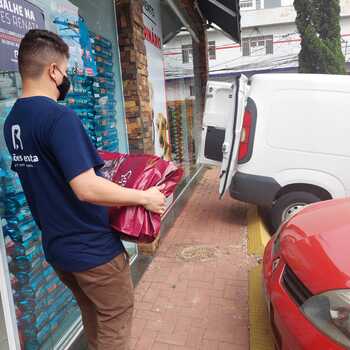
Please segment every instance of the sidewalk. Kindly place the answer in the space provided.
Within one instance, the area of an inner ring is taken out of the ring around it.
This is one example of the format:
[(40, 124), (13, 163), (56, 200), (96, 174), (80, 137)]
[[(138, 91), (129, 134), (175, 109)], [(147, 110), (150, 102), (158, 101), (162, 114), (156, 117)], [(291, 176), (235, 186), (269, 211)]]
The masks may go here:
[(246, 254), (246, 205), (234, 201), (228, 196), (223, 200), (218, 200), (218, 169), (209, 169), (201, 180), (189, 202), (167, 236), (162, 242), (157, 255), (137, 286), (131, 349), (144, 350), (249, 350), (248, 314), (248, 269), (254, 263)]

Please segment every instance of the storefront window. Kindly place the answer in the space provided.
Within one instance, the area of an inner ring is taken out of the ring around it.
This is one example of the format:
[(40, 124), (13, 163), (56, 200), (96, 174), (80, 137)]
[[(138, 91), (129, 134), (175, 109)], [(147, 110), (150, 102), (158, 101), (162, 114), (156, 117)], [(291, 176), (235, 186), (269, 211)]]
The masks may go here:
[[(56, 32), (70, 45), (70, 54), (69, 75), (72, 82), (72, 89), (64, 103), (79, 115), (89, 136), (99, 150), (127, 152), (127, 141), (117, 40), (113, 0), (104, 0), (96, 2), (79, 0), (54, 0), (50, 1), (32, 0), (28, 2), (24, 0), (12, 1), (27, 9), (32, 28), (45, 28)], [(78, 333), (81, 328), (80, 313), (75, 300), (69, 290), (61, 283), (51, 267), (45, 261), (41, 243), (41, 234), (32, 217), (18, 178), (11, 170), (11, 158), (6, 149), (2, 133), (0, 140), (0, 206), (3, 234), (0, 233), (0, 254), (6, 251), (6, 259), (0, 259), (0, 264), (7, 260), (8, 266), (1, 271), (9, 271), (0, 276), (0, 294), (6, 293), (6, 286), (10, 286), (13, 292), (14, 305), (12, 318), (17, 322), (19, 342), (22, 349), (35, 350), (63, 349)], [(21, 95), (21, 84), (15, 61), (18, 43), (27, 30), (12, 23), (13, 28), (6, 27), (0, 23), (1, 38), (7, 38), (1, 41), (0, 80), (0, 127), (2, 131), (4, 122), (17, 97)], [(136, 244), (124, 243), (133, 259), (137, 256)], [(6, 341), (0, 337), (0, 348), (6, 350), (2, 346)], [(0, 313), (0, 327), (3, 319)], [(5, 322), (12, 321), (5, 318)]]
[(183, 186), (188, 182), (198, 169), (197, 162), (197, 148), (194, 135), (194, 124), (195, 104), (194, 93), (195, 89), (194, 80), (193, 52), (191, 42), (182, 42), (177, 46), (182, 49), (172, 49), (172, 44), (176, 40), (181, 41), (185, 33), (183, 32), (164, 46), (163, 31), (170, 32), (165, 26), (173, 27), (172, 18), (176, 23), (180, 22), (176, 14), (172, 13), (167, 18), (162, 20), (164, 5), (158, 0), (146, 0), (144, 6), (145, 43), (146, 47), (149, 85), (154, 124), (154, 141), (156, 154), (173, 161), (184, 169), (185, 175), (183, 183), (178, 188), (179, 193)]
[[(169, 122), (169, 131), (172, 148), (172, 154), (173, 160), (184, 168), (186, 176), (184, 183), (186, 183), (198, 169), (197, 158), (198, 146), (195, 141), (194, 128), (194, 120), (196, 111), (194, 69), (192, 54), (192, 45), (191, 41), (178, 45), (176, 43), (184, 41), (184, 38), (192, 38), (187, 31), (182, 31), (163, 47), (163, 52), (165, 71), (165, 78), (167, 105), (167, 110)], [(190, 59), (184, 60), (187, 55)]]

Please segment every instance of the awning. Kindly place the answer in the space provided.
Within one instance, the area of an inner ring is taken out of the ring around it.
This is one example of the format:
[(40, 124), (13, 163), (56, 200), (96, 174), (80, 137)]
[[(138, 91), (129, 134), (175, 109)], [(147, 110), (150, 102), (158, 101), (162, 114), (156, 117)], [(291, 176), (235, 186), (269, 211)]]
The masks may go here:
[(182, 9), (181, 2), (180, 0), (161, 0), (162, 19), (163, 41), (165, 43), (169, 41), (180, 32), (182, 28), (186, 28), (192, 37), (195, 41), (200, 42), (191, 24), (191, 19), (188, 13)]
[(176, 16), (171, 8), (167, 2), (163, 1), (160, 2), (161, 10), (162, 31), (163, 37), (163, 43), (165, 44), (178, 34), (184, 26), (184, 25), (181, 21), (178, 16)]
[[(229, 36), (236, 42), (240, 42), (241, 38), (241, 27), (240, 22), (241, 20), (239, 4), (239, 0), (193, 0), (198, 13), (211, 24), (215, 24), (216, 27), (221, 30)], [(190, 33), (194, 40), (198, 41), (193, 24), (193, 19), (189, 17), (189, 14), (181, 7), (181, 0), (160, 0), (162, 16), (161, 15), (162, 20), (163, 42), (166, 43), (179, 33), (182, 28), (186, 28)]]
[(241, 19), (240, 14), (239, 0), (198, 0), (198, 3), (200, 10), (209, 23), (213, 23), (221, 29), (227, 34), (232, 37), (234, 41), (240, 42), (241, 38), (241, 27), (240, 23)]

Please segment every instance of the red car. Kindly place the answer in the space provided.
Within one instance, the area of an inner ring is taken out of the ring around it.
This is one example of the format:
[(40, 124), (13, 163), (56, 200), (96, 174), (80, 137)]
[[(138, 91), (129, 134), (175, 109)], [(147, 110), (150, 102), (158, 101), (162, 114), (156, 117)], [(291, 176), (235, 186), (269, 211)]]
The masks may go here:
[(277, 350), (331, 350), (350, 349), (350, 199), (343, 199), (314, 204), (306, 207), (289, 220), (283, 224), (266, 248), (263, 261), (263, 274), (266, 297)]

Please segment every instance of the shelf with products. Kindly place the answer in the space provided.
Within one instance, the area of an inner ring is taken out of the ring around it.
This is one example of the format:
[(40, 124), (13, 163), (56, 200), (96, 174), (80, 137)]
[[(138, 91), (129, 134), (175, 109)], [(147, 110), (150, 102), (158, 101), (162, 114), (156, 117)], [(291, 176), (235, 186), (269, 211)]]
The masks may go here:
[(118, 151), (119, 147), (119, 140), (115, 114), (116, 107), (115, 92), (115, 80), (113, 68), (113, 54), (112, 43), (107, 39), (90, 31), (90, 37), (92, 45), (93, 53), (96, 62), (97, 72), (96, 76), (92, 77), (93, 83), (93, 92), (95, 100), (94, 111), (95, 109), (95, 121), (94, 125), (97, 142), (96, 146), (99, 149), (114, 152)]
[(169, 124), (169, 131), (173, 156), (174, 161), (179, 164), (184, 165), (186, 170), (186, 164), (190, 167), (194, 166), (196, 162), (196, 158), (193, 133), (193, 100), (177, 100), (175, 101), (168, 101), (167, 104)]
[(90, 70), (80, 71), (70, 71), (69, 76), (72, 84), (72, 88), (64, 102), (68, 107), (73, 109), (81, 119), (90, 139), (98, 149), (114, 152), (118, 151), (119, 145), (118, 133), (115, 112), (116, 108), (115, 91), (115, 79), (113, 71), (113, 53), (111, 41), (99, 35), (89, 32), (89, 37), (91, 44), (91, 55), (96, 64), (96, 73)]

